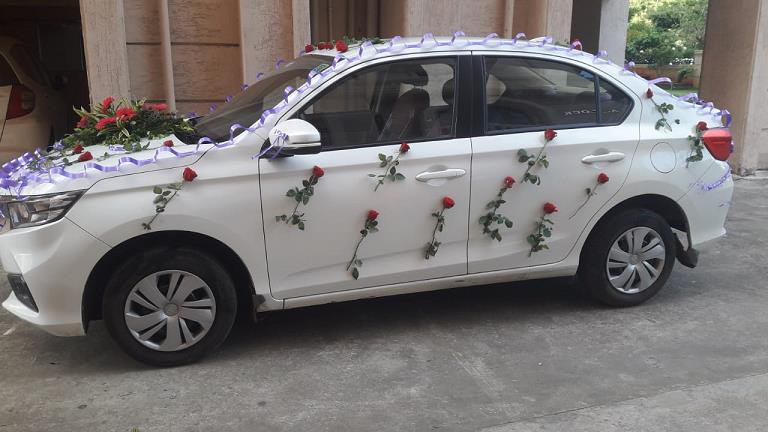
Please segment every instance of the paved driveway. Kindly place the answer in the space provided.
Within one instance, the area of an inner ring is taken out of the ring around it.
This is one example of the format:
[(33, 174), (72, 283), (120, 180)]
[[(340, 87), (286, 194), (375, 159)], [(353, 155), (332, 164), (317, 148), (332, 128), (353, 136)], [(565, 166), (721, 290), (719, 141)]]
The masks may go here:
[[(701, 257), (700, 267), (694, 271), (678, 265), (665, 289), (647, 304), (631, 309), (607, 309), (582, 300), (568, 279), (470, 288), (324, 306), (272, 314), (257, 325), (240, 325), (219, 353), (199, 364), (175, 369), (150, 369), (127, 359), (110, 340), (99, 322), (86, 338), (53, 338), (0, 311), (0, 431), (128, 431), (134, 426), (143, 431), (238, 431), (242, 430), (379, 431), (477, 430), (516, 431), (764, 430), (768, 422), (768, 206), (768, 182), (740, 180), (728, 225), (729, 236)], [(4, 298), (9, 288), (3, 278), (0, 296)]]

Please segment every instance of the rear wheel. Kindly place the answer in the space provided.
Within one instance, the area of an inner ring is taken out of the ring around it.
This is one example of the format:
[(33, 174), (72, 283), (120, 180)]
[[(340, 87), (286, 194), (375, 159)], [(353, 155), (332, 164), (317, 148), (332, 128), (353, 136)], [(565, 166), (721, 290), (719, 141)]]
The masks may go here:
[(614, 306), (631, 306), (639, 304), (654, 296), (665, 284), (673, 268), (675, 259), (675, 249), (674, 234), (665, 220), (656, 213), (643, 209), (630, 209), (616, 214), (601, 222), (586, 243), (581, 255), (579, 275), (584, 287), (591, 297), (606, 304)]
[(194, 362), (217, 348), (226, 339), (236, 317), (237, 299), (234, 284), (223, 268), (216, 260), (204, 253), (188, 248), (165, 248), (151, 250), (127, 261), (116, 271), (107, 287), (103, 301), (103, 312), (107, 329), (120, 346), (131, 356), (142, 362), (158, 366), (174, 366)]

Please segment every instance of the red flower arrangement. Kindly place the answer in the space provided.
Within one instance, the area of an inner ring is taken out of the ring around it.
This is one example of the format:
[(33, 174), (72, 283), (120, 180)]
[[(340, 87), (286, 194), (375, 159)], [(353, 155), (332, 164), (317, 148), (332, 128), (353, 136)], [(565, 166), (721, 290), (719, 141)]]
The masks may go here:
[(89, 122), (89, 120), (87, 117), (83, 116), (82, 115), (76, 125), (76, 128), (82, 129), (87, 127)]
[(551, 237), (554, 224), (554, 222), (546, 216), (548, 216), (558, 211), (557, 207), (553, 203), (547, 202), (542, 206), (542, 214), (537, 222), (535, 231), (526, 238), (531, 247), (528, 255), (529, 257), (534, 253), (545, 249), (549, 249), (545, 242), (546, 238)]
[(363, 264), (362, 260), (357, 256), (360, 247), (365, 238), (371, 233), (378, 232), (378, 223), (377, 219), (380, 213), (375, 210), (369, 210), (367, 214), (363, 229), (360, 231), (361, 237), (357, 243), (353, 253), (353, 255), (346, 268), (347, 271), (350, 271), (354, 279), (359, 279), (359, 269)]
[(100, 105), (100, 111), (103, 113), (107, 113), (111, 106), (114, 101), (114, 97), (109, 96), (104, 99)]
[(442, 242), (437, 241), (436, 238), (437, 232), (442, 232), (445, 225), (445, 218), (444, 214), (445, 210), (452, 208), (455, 204), (455, 202), (451, 197), (445, 196), (442, 200), (442, 209), (438, 212), (433, 212), (432, 216), (436, 218), (436, 223), (432, 235), (432, 240), (427, 244), (425, 252), (425, 260), (435, 256)]
[(374, 191), (377, 191), (380, 186), (384, 184), (385, 180), (392, 182), (405, 180), (405, 176), (397, 171), (397, 167), (399, 164), (400, 157), (409, 151), (411, 146), (404, 142), (400, 144), (398, 149), (394, 155), (388, 156), (382, 153), (377, 154), (380, 161), (380, 168), (384, 168), (383, 174), (368, 174), (369, 177), (378, 179)]
[(512, 187), (515, 183), (515, 178), (508, 176), (503, 180), (503, 185), (497, 194), (495, 199), (486, 204), (487, 213), (479, 218), (479, 224), (483, 227), (482, 232), (490, 236), (491, 239), (494, 239), (500, 242), (502, 239), (498, 228), (491, 229), (491, 227), (494, 223), (498, 225), (504, 225), (508, 228), (513, 227), (513, 222), (504, 215), (498, 214), (498, 210), (506, 201), (502, 199), (504, 193)]
[(163, 142), (163, 146), (166, 147), (172, 147), (174, 146), (174, 142), (171, 140), (166, 140)]
[(142, 223), (142, 227), (146, 230), (152, 230), (151, 225), (160, 214), (165, 211), (165, 209), (168, 204), (182, 189), (185, 183), (193, 181), (198, 175), (196, 171), (189, 167), (186, 167), (182, 173), (183, 182), (169, 184), (164, 187), (156, 186), (152, 189), (155, 196), (153, 203), (155, 206), (155, 214), (147, 223)]
[(335, 48), (338, 52), (343, 53), (347, 51), (348, 47), (347, 43), (343, 40), (337, 40), (335, 44)]
[(549, 142), (555, 139), (557, 135), (556, 131), (552, 129), (546, 129), (544, 132), (544, 137), (545, 141), (543, 145), (535, 156), (530, 154), (524, 149), (520, 149), (517, 153), (519, 163), (527, 163), (527, 168), (522, 178), (522, 182), (528, 182), (535, 185), (541, 184), (541, 180), (539, 175), (530, 173), (532, 169), (537, 166), (547, 169), (549, 165), (546, 154), (544, 152)]
[(298, 207), (302, 205), (306, 206), (311, 198), (314, 194), (314, 187), (320, 178), (324, 176), (325, 172), (320, 166), (313, 166), (312, 173), (308, 179), (302, 181), (302, 188), (295, 187), (287, 191), (286, 196), (292, 198), (296, 203), (291, 213), (275, 216), (276, 222), (283, 222), (287, 224), (296, 225), (299, 230), (304, 230), (306, 220), (303, 213), (298, 213)]
[(313, 45), (309, 44), (307, 44), (306, 46), (305, 44), (304, 51), (305, 53), (309, 53), (313, 51), (314, 51), (314, 49)]
[(573, 218), (587, 203), (592, 196), (596, 195), (597, 188), (601, 185), (607, 183), (610, 179), (608, 175), (604, 173), (600, 173), (597, 177), (594, 187), (585, 189), (587, 196), (585, 200), (574, 212), (569, 218), (569, 220)]
[(84, 149), (82, 145), (81, 144), (77, 144), (73, 149), (73, 154), (78, 154), (82, 153)]
[(91, 153), (87, 151), (79, 155), (78, 160), (79, 162), (83, 162), (88, 161), (93, 159), (93, 157)]

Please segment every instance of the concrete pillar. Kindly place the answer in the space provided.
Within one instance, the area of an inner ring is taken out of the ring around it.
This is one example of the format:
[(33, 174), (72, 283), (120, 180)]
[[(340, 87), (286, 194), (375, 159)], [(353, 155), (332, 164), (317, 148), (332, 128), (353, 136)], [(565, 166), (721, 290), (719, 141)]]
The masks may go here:
[(91, 103), (100, 102), (105, 96), (124, 97), (130, 97), (130, 86), (127, 57), (126, 38), (124, 19), (124, 8), (122, 0), (80, 0), (80, 6), (86, 65)]
[[(293, 58), (298, 54), (298, 50), (294, 50), (295, 42), (294, 38), (309, 38), (299, 31), (298, 36), (294, 35), (294, 19), (292, 15), (293, 0), (240, 0), (239, 6), (240, 12), (240, 31), (243, 71), (243, 82), (248, 83), (253, 83), (258, 73), (274, 70), (275, 62), (279, 59), (289, 60)], [(292, 37), (285, 37), (279, 35), (289, 35)]]
[(763, 109), (768, 96), (768, 32), (768, 0), (733, 1), (729, 0), (710, 0), (701, 77), (700, 98), (711, 101), (719, 108), (729, 109), (734, 118), (731, 128), (736, 146), (735, 153), (730, 159), (733, 167), (740, 174), (752, 174), (755, 169), (768, 167), (768, 110)]
[(626, 47), (629, 9), (629, 0), (602, 0), (600, 12), (599, 43), (598, 50), (606, 50), (608, 54), (608, 59), (619, 65), (624, 64)]
[(563, 42), (570, 41), (573, 0), (515, 0), (513, 23), (513, 33), (522, 32), (526, 34), (528, 38), (534, 38), (542, 36), (551, 36), (555, 42)]
[(309, 0), (292, 0), (292, 18), (293, 40), (294, 55), (297, 55), (305, 46), (307, 44), (311, 43), (310, 22), (310, 4)]
[(571, 32), (573, 38), (578, 38), (581, 42), (585, 51), (595, 53), (601, 50), (607, 51), (609, 60), (622, 65), (625, 59), (626, 41), (628, 24), (629, 0), (574, 0)]

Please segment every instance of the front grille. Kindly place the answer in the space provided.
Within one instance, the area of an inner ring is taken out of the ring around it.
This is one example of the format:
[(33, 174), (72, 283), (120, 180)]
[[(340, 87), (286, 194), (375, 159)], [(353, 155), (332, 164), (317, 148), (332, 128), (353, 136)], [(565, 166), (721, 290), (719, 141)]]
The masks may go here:
[(8, 279), (15, 297), (23, 304), (35, 312), (39, 312), (38, 308), (32, 295), (22, 275), (18, 274), (8, 274)]

